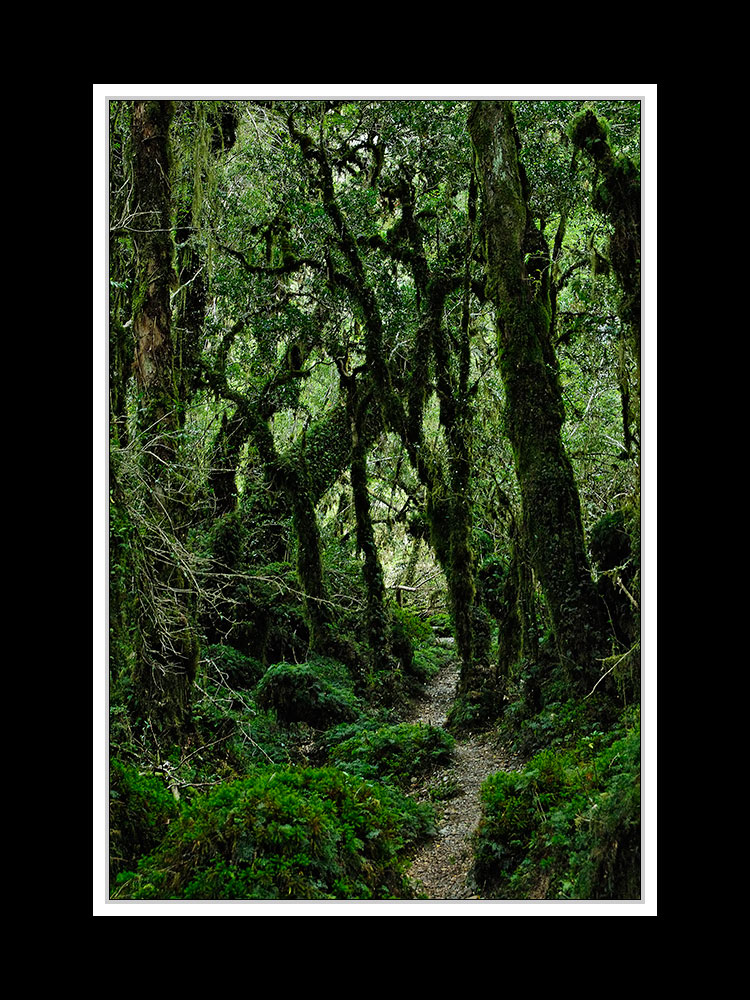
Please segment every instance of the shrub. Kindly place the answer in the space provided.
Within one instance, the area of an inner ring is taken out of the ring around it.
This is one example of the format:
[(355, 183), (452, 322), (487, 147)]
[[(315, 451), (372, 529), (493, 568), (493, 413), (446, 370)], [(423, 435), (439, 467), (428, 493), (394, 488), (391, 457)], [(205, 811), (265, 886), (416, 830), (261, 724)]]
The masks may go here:
[(481, 791), (483, 814), (475, 839), (475, 855), (474, 876), (481, 885), (504, 886), (528, 855), (545, 809), (555, 802), (563, 783), (561, 762), (554, 751), (547, 750), (537, 755), (521, 773), (499, 771), (486, 779)]
[(109, 812), (110, 832), (110, 878), (113, 882), (120, 872), (133, 867), (140, 858), (154, 849), (167, 831), (168, 825), (178, 812), (177, 804), (161, 780), (154, 775), (140, 773), (136, 767), (113, 760), (110, 767)]
[(269, 668), (256, 689), (256, 700), (261, 708), (274, 711), (281, 723), (305, 722), (313, 726), (325, 727), (357, 718), (359, 704), (354, 692), (352, 679), (343, 664), (331, 658), (316, 656), (300, 664), (280, 663)]
[(158, 850), (141, 864), (138, 871), (122, 877), (121, 895), (137, 899), (368, 899), (411, 898), (403, 873), (406, 850), (432, 831), (432, 809), (414, 802), (395, 789), (360, 780), (335, 769), (261, 767), (246, 778), (223, 785), (187, 805)]
[(430, 618), (428, 623), (434, 635), (438, 637), (451, 638), (454, 633), (451, 615), (446, 612), (436, 612)]
[(392, 605), (393, 626), (404, 632), (413, 645), (430, 641), (432, 637), (432, 630), (429, 624), (425, 621), (414, 611), (408, 608)]
[(402, 724), (384, 725), (372, 731), (360, 731), (331, 748), (332, 761), (347, 771), (363, 777), (403, 783), (449, 761), (454, 744), (453, 738), (444, 730), (424, 724)]
[(596, 729), (567, 749), (549, 749), (537, 754), (521, 773), (500, 772), (487, 779), (482, 789), (483, 814), (474, 841), (474, 878), (496, 898), (634, 899), (640, 897), (640, 725), (625, 713), (618, 727), (607, 733)]
[(423, 682), (436, 674), (447, 664), (455, 659), (455, 654), (452, 649), (447, 649), (438, 645), (427, 644), (417, 648), (414, 653), (414, 672)]
[(211, 660), (226, 678), (230, 688), (249, 689), (255, 686), (263, 675), (265, 668), (259, 660), (249, 656), (230, 646), (217, 644), (209, 646), (205, 652), (205, 657)]

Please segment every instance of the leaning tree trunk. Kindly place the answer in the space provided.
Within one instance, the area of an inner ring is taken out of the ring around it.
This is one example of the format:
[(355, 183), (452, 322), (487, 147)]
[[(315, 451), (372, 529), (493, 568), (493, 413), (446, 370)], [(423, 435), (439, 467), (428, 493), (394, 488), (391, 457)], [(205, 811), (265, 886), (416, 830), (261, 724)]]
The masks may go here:
[(135, 101), (133, 108), (132, 125), (135, 220), (136, 268), (132, 326), (135, 339), (134, 369), (140, 396), (139, 428), (143, 441), (143, 478), (147, 488), (146, 511), (141, 524), (142, 547), (139, 562), (138, 584), (140, 647), (134, 674), (136, 700), (143, 714), (169, 738), (179, 739), (190, 729), (192, 686), (198, 659), (198, 646), (186, 597), (187, 588), (184, 571), (175, 558), (184, 529), (183, 500), (176, 477), (176, 434), (180, 427), (178, 379), (171, 319), (170, 292), (175, 283), (171, 211), (169, 130), (174, 111), (171, 101)]
[(501, 371), (506, 395), (505, 419), (521, 491), (526, 545), (547, 602), (559, 654), (569, 674), (574, 689), (580, 693), (598, 676), (597, 659), (602, 656), (603, 610), (596, 594), (586, 554), (579, 499), (572, 468), (561, 439), (564, 411), (557, 367), (551, 343), (548, 269), (540, 234), (529, 218), (518, 155), (514, 115), (511, 102), (476, 102), (468, 120), (475, 153), (475, 168), (482, 199), (484, 248), (490, 295), (496, 307)]

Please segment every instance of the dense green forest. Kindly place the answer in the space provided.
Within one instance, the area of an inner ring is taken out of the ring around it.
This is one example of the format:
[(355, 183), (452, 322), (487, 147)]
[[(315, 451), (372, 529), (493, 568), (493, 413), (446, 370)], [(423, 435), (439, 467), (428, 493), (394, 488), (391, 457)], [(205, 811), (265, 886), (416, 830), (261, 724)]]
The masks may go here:
[[(643, 102), (638, 99), (244, 99), (109, 99), (108, 111), (108, 685), (108, 899), (115, 907), (134, 901), (419, 901), (427, 897), (409, 869), (416, 852), (437, 836), (444, 803), (461, 791), (436, 780), (470, 737), (514, 755), (515, 767), (491, 770), (482, 784), (467, 884), (473, 900), (641, 900), (642, 447), (641, 146)], [(444, 725), (418, 721), (412, 708), (444, 670), (458, 677)]]

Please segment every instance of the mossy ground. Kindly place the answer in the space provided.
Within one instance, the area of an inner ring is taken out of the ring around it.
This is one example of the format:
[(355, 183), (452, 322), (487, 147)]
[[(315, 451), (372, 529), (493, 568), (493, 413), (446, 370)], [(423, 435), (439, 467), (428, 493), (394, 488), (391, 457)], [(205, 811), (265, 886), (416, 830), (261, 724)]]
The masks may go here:
[(537, 735), (547, 746), (533, 755), (524, 769), (517, 773), (497, 772), (486, 781), (482, 790), (483, 816), (475, 837), (475, 878), (491, 899), (639, 899), (641, 895), (641, 818), (640, 779), (641, 763), (640, 712), (636, 707), (625, 711), (610, 725), (594, 721), (583, 706), (570, 703), (539, 715)]
[[(207, 650), (199, 680), (203, 695), (195, 705), (196, 732), (190, 748), (165, 748), (157, 755), (149, 752), (147, 731), (129, 723), (124, 707), (114, 711), (111, 799), (112, 841), (111, 898), (122, 899), (409, 899), (413, 893), (404, 875), (408, 851), (432, 831), (433, 809), (407, 796), (408, 779), (449, 756), (452, 738), (441, 730), (392, 722), (392, 711), (362, 697), (373, 694), (373, 685), (359, 683), (344, 663), (312, 654), (302, 663), (263, 664), (231, 647), (217, 644)], [(440, 655), (425, 644), (416, 652), (413, 676), (431, 673)], [(401, 627), (412, 635), (420, 630), (417, 624), (401, 614)]]
[(218, 900), (257, 899), (390, 899), (410, 896), (403, 874), (405, 848), (430, 830), (431, 812), (393, 789), (350, 776), (337, 769), (263, 766), (236, 781), (223, 784), (185, 806), (155, 852), (142, 859), (135, 871), (119, 873), (115, 894), (117, 898)]

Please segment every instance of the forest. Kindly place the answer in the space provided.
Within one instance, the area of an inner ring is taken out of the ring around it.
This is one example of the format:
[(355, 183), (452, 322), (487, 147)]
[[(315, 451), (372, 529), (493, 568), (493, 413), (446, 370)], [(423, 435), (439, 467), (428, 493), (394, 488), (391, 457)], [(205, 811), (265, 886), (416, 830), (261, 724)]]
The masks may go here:
[(495, 902), (644, 901), (641, 806), (642, 570), (642, 342), (642, 98), (518, 99), (250, 98), (106, 100), (108, 348), (106, 683), (106, 899), (115, 915), (137, 902), (397, 903), (407, 908), (442, 900), (477, 909)]

